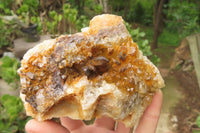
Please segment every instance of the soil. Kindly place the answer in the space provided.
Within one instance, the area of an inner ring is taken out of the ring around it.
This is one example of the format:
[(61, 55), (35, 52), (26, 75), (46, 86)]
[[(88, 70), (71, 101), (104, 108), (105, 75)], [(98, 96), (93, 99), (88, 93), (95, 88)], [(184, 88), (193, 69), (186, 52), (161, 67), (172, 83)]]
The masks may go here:
[(19, 90), (17, 89), (13, 89), (12, 85), (8, 85), (4, 80), (0, 78), (0, 97), (5, 94), (13, 95), (18, 96), (19, 96)]
[[(170, 71), (169, 69), (174, 55), (174, 51), (175, 47), (163, 46), (153, 52), (156, 53), (161, 59), (159, 66), (160, 71), (165, 80), (166, 86), (162, 91), (163, 91), (164, 100), (163, 103), (163, 107), (161, 113), (160, 119), (158, 124), (157, 133), (169, 132), (170, 130), (177, 133), (200, 133), (200, 131), (195, 123), (196, 123), (196, 119), (197, 117), (200, 113), (200, 88), (198, 88), (198, 86), (196, 76), (194, 71), (182, 71), (178, 70)], [(195, 129), (199, 130), (197, 132), (191, 131)]]
[[(160, 117), (157, 128), (156, 133), (167, 133), (173, 130), (173, 128), (177, 126), (177, 124), (176, 123), (172, 123), (170, 118), (171, 114), (171, 110), (177, 103), (181, 97), (183, 95), (176, 89), (181, 87), (178, 82), (176, 78), (172, 75), (168, 75), (167, 77), (164, 77), (165, 83), (166, 84), (165, 88), (162, 89), (163, 95), (163, 104)], [(177, 117), (173, 115), (172, 116), (175, 120), (176, 122)], [(161, 74), (163, 74), (162, 70), (161, 72)], [(163, 69), (159, 69), (161, 70)]]
[(182, 97), (182, 95), (180, 91), (178, 90), (181, 90), (181, 87), (176, 78), (171, 72), (170, 74), (170, 66), (173, 58), (175, 46), (167, 46), (163, 45), (159, 47), (160, 48), (154, 51), (154, 52), (161, 60), (158, 67), (161, 73), (161, 74), (165, 81), (165, 85), (166, 85), (163, 89), (162, 87), (163, 97), (163, 104), (161, 112), (160, 117), (157, 128), (156, 133), (167, 133), (173, 131), (177, 126), (177, 116), (173, 114), (171, 110), (173, 109)]
[(171, 114), (175, 114), (177, 116), (178, 120), (178, 122), (177, 133), (192, 133), (193, 128), (197, 128), (197, 125), (195, 125), (196, 119), (197, 117), (200, 113), (200, 90), (198, 87), (196, 76), (191, 72), (176, 71), (175, 73), (174, 71), (175, 76), (178, 80), (180, 84), (182, 87), (177, 89), (182, 92), (183, 96), (173, 109)]

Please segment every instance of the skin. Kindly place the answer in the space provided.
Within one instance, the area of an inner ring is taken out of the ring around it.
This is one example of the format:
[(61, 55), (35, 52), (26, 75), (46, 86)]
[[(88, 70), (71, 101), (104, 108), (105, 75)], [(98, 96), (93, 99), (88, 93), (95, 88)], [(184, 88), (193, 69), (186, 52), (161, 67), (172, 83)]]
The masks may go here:
[[(93, 125), (88, 125), (90, 126), (85, 125), (83, 121), (79, 120), (74, 120), (67, 117), (64, 117), (60, 118), (61, 122), (61, 124), (55, 122), (50, 120), (49, 121), (39, 122), (33, 119), (29, 121), (28, 122), (25, 127), (25, 130), (29, 133), (129, 133), (131, 129), (124, 126), (124, 124), (120, 122), (119, 121), (115, 130), (115, 121), (112, 119), (104, 116), (104, 117), (96, 119)], [(139, 123), (135, 131), (135, 133), (155, 133), (160, 114), (161, 108), (162, 106), (163, 96), (161, 91), (158, 91), (154, 96), (152, 102), (145, 111), (142, 117), (141, 118)]]

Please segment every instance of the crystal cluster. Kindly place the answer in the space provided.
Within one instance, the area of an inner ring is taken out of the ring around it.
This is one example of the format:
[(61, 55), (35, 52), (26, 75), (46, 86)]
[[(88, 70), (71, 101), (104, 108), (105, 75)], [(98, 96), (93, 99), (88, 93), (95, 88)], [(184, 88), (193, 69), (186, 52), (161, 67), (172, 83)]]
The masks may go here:
[(68, 116), (74, 119), (89, 120), (95, 117), (100, 117), (105, 115), (119, 121), (124, 122), (126, 126), (130, 127), (134, 125), (138, 120), (147, 106), (150, 104), (154, 93), (164, 86), (164, 82), (158, 70), (142, 53), (138, 48), (137, 44), (133, 42), (125, 26), (122, 18), (114, 15), (105, 14), (94, 17), (90, 22), (90, 26), (83, 29), (81, 33), (77, 33), (72, 35), (63, 35), (55, 39), (47, 40), (31, 49), (25, 54), (21, 63), (21, 67), (18, 71), (21, 81), (21, 89), (20, 96), (24, 103), (27, 114), (35, 118), (40, 121), (57, 117)]

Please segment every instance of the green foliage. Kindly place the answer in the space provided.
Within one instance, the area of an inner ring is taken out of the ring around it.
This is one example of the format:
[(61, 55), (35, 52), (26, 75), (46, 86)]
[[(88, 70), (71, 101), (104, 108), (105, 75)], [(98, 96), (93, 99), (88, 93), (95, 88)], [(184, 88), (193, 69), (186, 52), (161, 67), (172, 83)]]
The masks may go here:
[(18, 8), (17, 12), (18, 14), (22, 14), (23, 12), (26, 13), (28, 12), (30, 15), (38, 15), (37, 10), (38, 10), (39, 2), (38, 0), (23, 0), (22, 5)]
[(73, 26), (74, 28), (74, 23), (76, 23), (78, 14), (78, 12), (76, 8), (70, 8), (72, 7), (68, 4), (64, 4), (63, 7), (63, 15), (69, 26), (69, 32), (71, 35), (72, 31)]
[(72, 7), (68, 4), (64, 4), (63, 6), (63, 10), (64, 18), (68, 21), (72, 23), (74, 23), (75, 22), (77, 18), (78, 12), (75, 8), (70, 8)]
[(129, 14), (127, 16), (127, 20), (130, 21), (137, 22), (141, 23), (143, 20), (144, 13), (144, 9), (141, 3), (142, 2), (138, 2), (135, 4), (133, 4), (132, 8), (130, 10)]
[(31, 23), (36, 24), (36, 22), (38, 26), (37, 29), (38, 33), (41, 34), (42, 34), (42, 24), (40, 20), (40, 17), (39, 16), (35, 17), (37, 16), (32, 16), (31, 19)]
[(0, 34), (1, 38), (0, 36), (0, 48), (4, 46), (7, 46), (12, 44), (14, 39), (15, 39), (15, 37), (21, 34), (19, 29), (21, 28), (16, 24), (17, 23), (13, 21), (7, 22), (6, 22), (0, 18), (0, 28), (1, 26)]
[(176, 32), (171, 32), (166, 29), (164, 29), (160, 36), (159, 35), (158, 41), (160, 44), (165, 45), (167, 44), (169, 46), (178, 46), (180, 41), (180, 38), (178, 33)]
[(134, 41), (138, 42), (139, 40), (145, 36), (145, 33), (140, 31), (140, 28), (134, 29), (135, 30), (130, 30), (131, 28), (132, 27), (128, 28), (129, 32), (134, 39)]
[(54, 10), (49, 12), (49, 16), (50, 20), (46, 20), (47, 30), (48, 28), (49, 33), (54, 34), (58, 33), (60, 34), (59, 30), (61, 22), (62, 20), (68, 28), (66, 32), (64, 28), (64, 32), (71, 33), (78, 30), (78, 31), (82, 30), (80, 29), (89, 25), (89, 19), (84, 15), (82, 15), (78, 17), (78, 12), (76, 8), (72, 8), (70, 4), (64, 4), (62, 10), (62, 12), (59, 12), (59, 13)]
[(144, 26), (146, 27), (140, 26), (138, 26), (142, 28), (141, 29), (146, 33), (146, 37), (151, 43), (153, 40), (153, 33), (154, 35), (153, 27), (148, 27)]
[(11, 133), (17, 132), (21, 133), (24, 132), (24, 128), (25, 124), (30, 118), (27, 118), (24, 113), (24, 109), (23, 104), (19, 97), (7, 95), (3, 95), (0, 100), (1, 104), (0, 109), (0, 132)]
[(198, 128), (196, 131), (194, 128), (192, 131), (194, 133), (200, 133), (200, 131), (198, 129), (200, 129), (200, 113), (197, 117), (195, 125), (196, 124)]
[(160, 61), (160, 58), (159, 58), (151, 52), (151, 46), (149, 45), (149, 41), (146, 39), (144, 39), (145, 35), (145, 33), (140, 31), (140, 29), (139, 28), (135, 29), (132, 29), (130, 24), (126, 23), (125, 23), (128, 30), (133, 40), (134, 41), (138, 43), (139, 48), (143, 53), (143, 55), (150, 57), (152, 62), (157, 65)]
[(146, 39), (142, 40), (142, 38), (139, 42), (138, 40), (138, 45), (141, 50), (142, 50), (144, 55), (147, 56), (151, 56), (152, 54), (151, 50), (151, 46), (149, 45), (149, 41)]
[(139, 28), (135, 29), (132, 29), (131, 26), (131, 24), (130, 26), (127, 22), (126, 24), (127, 28), (133, 40), (138, 43), (139, 48), (143, 53), (145, 56), (151, 56), (152, 54), (151, 50), (150, 49), (149, 41), (146, 39), (144, 39), (145, 35), (145, 33), (140, 31), (140, 30)]
[(14, 29), (9, 28), (8, 29), (2, 19), (0, 19), (0, 28), (1, 26), (0, 34), (1, 38), (0, 36), (0, 49), (3, 45), (4, 46), (10, 45), (11, 41), (10, 43), (10, 36), (13, 30)]
[(169, 3), (169, 9), (166, 11), (165, 11), (167, 14), (167, 29), (170, 31), (175, 32), (179, 31), (178, 32), (180, 35), (180, 37), (184, 37), (191, 34), (195, 33), (200, 32), (200, 27), (198, 23), (199, 17), (199, 12), (196, 4), (191, 2), (190, 4), (188, 1), (184, 1), (180, 3), (180, 2), (175, 0), (171, 0)]
[(17, 10), (17, 15), (19, 15), (19, 17), (27, 24), (25, 25), (30, 25), (31, 19), (30, 21), (31, 17), (36, 16), (38, 16), (39, 13), (38, 12), (39, 1), (37, 0), (23, 0), (21, 5), (20, 6)]
[(104, 8), (100, 5), (102, 4), (94, 4), (94, 11), (98, 14), (102, 13), (103, 9)]
[(89, 19), (84, 15), (82, 15), (77, 19), (76, 24), (76, 29), (77, 27), (78, 31), (81, 31), (81, 29), (88, 26), (89, 24)]
[[(86, 7), (91, 11), (94, 12), (91, 14), (95, 15), (100, 14), (103, 12), (103, 8), (101, 4), (94, 2), (96, 1), (90, 0), (86, 0), (85, 3)], [(117, 1), (116, 0), (116, 2), (117, 2)], [(87, 13), (87, 12), (86, 11), (86, 13)]]
[[(158, 41), (158, 45), (161, 46), (161, 45), (164, 46), (164, 45), (167, 46), (178, 46), (181, 38), (179, 37), (179, 33), (175, 32), (172, 32), (167, 29), (164, 29), (160, 36), (159, 35)], [(145, 27), (147, 26), (143, 27), (145, 26), (141, 27), (141, 28), (146, 34), (146, 38), (151, 42), (153, 42), (153, 33), (154, 35), (153, 28), (151, 27)]]
[[(125, 5), (125, 1), (123, 0), (116, 0), (113, 2), (114, 1), (109, 1), (110, 3), (108, 4), (112, 6), (112, 10), (115, 12), (121, 12), (119, 11), (124, 10)], [(131, 3), (135, 3), (133, 1), (135, 0), (131, 0), (130, 4)]]
[(64, 4), (63, 7), (63, 15), (69, 26), (69, 32), (70, 34), (72, 32), (72, 28), (75, 28), (76, 30), (81, 31), (81, 28), (85, 27), (89, 25), (89, 19), (84, 15), (82, 15), (78, 17), (78, 12), (76, 8), (70, 8), (72, 7), (68, 4)]
[(199, 26), (198, 21), (199, 17), (197, 16), (192, 20), (188, 21), (184, 23), (184, 28), (183, 26), (184, 30), (185, 36), (193, 33), (200, 33), (200, 24)]
[(195, 131), (193, 128), (192, 133), (200, 133), (200, 131), (196, 130)]
[(50, 19), (51, 17), (51, 21), (47, 21), (46, 23), (48, 30), (50, 33), (55, 35), (58, 31), (58, 23), (59, 25), (62, 19), (62, 15), (57, 13), (56, 11), (50, 11), (49, 14)]
[(196, 120), (196, 124), (200, 129), (200, 116), (199, 114)]
[(110, 3), (109, 3), (112, 7), (114, 13), (119, 15), (124, 17), (125, 13), (124, 11), (126, 8), (127, 12), (125, 20), (129, 22), (133, 22), (140, 23), (146, 25), (152, 25), (153, 23), (153, 10), (155, 1), (143, 0), (127, 0), (126, 2), (123, 0), (118, 0), (114, 2), (110, 1)]
[(142, 24), (147, 25), (153, 25), (153, 21), (154, 11), (153, 13), (154, 9), (154, 6), (155, 4), (153, 0), (151, 1), (147, 0), (143, 2), (142, 1), (142, 5), (144, 10), (144, 15), (142, 19), (143, 19), (141, 22)]
[(63, 20), (62, 19), (62, 16), (57, 14), (57, 12), (53, 10), (54, 11), (50, 11), (49, 13), (49, 17), (54, 20), (59, 21)]
[(28, 12), (29, 10), (29, 6), (26, 4), (22, 4), (24, 5), (21, 5), (19, 9), (17, 11), (18, 14), (22, 14), (24, 12)]
[(0, 0), (0, 12), (4, 13), (2, 14), (10, 15), (11, 13), (11, 9), (10, 11), (12, 4), (13, 0)]
[(0, 67), (0, 75), (8, 84), (13, 83), (14, 83), (14, 84), (16, 88), (18, 87), (19, 75), (17, 73), (17, 69), (19, 68), (20, 64), (17, 60), (18, 59), (7, 57), (9, 56), (3, 56), (5, 57), (1, 58), (2, 65)]
[(156, 65), (158, 65), (159, 64), (161, 60), (160, 59), (157, 55), (152, 55), (150, 59), (151, 59), (152, 62)]

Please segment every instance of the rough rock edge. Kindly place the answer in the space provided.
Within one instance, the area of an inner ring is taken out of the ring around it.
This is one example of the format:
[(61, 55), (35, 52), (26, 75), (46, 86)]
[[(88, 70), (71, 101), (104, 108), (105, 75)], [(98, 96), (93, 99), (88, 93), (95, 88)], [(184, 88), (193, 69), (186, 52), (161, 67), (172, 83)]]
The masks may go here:
[[(56, 105), (49, 110), (50, 111), (45, 114), (37, 114), (32, 108), (30, 104), (25, 101), (25, 95), (23, 94), (19, 94), (22, 99), (24, 103), (27, 114), (27, 115), (32, 116), (39, 120), (40, 121), (53, 118), (53, 117), (68, 116), (75, 119), (81, 119), (90, 120), (92, 117), (106, 115), (111, 117), (116, 120), (122, 121), (128, 127), (130, 127), (136, 124), (138, 120), (143, 113), (148, 104), (142, 106), (140, 105), (144, 102), (140, 99), (136, 99), (138, 103), (139, 104), (134, 104), (138, 107), (132, 106), (129, 111), (124, 112), (120, 111), (121, 115), (124, 113), (126, 113), (122, 116), (121, 117), (119, 113), (118, 116), (116, 115), (115, 117), (107, 112), (103, 111), (104, 112), (98, 112), (98, 114), (95, 114), (95, 110), (94, 107), (97, 107), (96, 111), (101, 109), (98, 109), (98, 99), (102, 99), (100, 98), (106, 95), (108, 95), (107, 99), (108, 98), (112, 102), (111, 98), (113, 98), (113, 102), (116, 97), (120, 95), (122, 97), (116, 102), (121, 102), (120, 104), (122, 105), (126, 103), (127, 100), (131, 103), (135, 102), (135, 99), (130, 98), (126, 100), (126, 95), (124, 94), (114, 85), (114, 86), (109, 88), (115, 93), (111, 94), (111, 92), (103, 93), (97, 97), (96, 98), (93, 103), (91, 103), (90, 107), (93, 107), (91, 106), (95, 104), (97, 105), (92, 108), (94, 109), (88, 108), (83, 113), (88, 117), (84, 117), (79, 114), (81, 112), (77, 112), (75, 111), (79, 111), (81, 104), (80, 106), (80, 101), (75, 101), (77, 100), (73, 95), (73, 94), (66, 96), (62, 99), (64, 101)], [(52, 48), (55, 45), (59, 45), (55, 43), (56, 39), (53, 40), (48, 40), (43, 42), (27, 52), (24, 57), (22, 63), (23, 64), (25, 64), (31, 56), (37, 56), (37, 53), (41, 53), (47, 50)], [(157, 74), (157, 78), (160, 79), (156, 87), (157, 90), (154, 91), (156, 91), (164, 86), (164, 82), (161, 77), (159, 72), (156, 67)], [(153, 65), (146, 57), (142, 55), (142, 52), (139, 52), (139, 58), (140, 58), (146, 61), (149, 65)], [(125, 29), (126, 34), (118, 35), (118, 39), (125, 38), (127, 37), (125, 36), (130, 36)], [(80, 34), (87, 34), (89, 29), (85, 29), (83, 33), (77, 33)], [(112, 38), (107, 38), (107, 40), (102, 40), (108, 42), (111, 40), (116, 40), (111, 37)], [(101, 43), (102, 39), (95, 42), (97, 43)], [(68, 99), (74, 99), (74, 101), (72, 100), (68, 104), (69, 100)], [(105, 84), (112, 86), (112, 84), (109, 84), (105, 82)], [(69, 107), (70, 105), (72, 109), (70, 112)], [(108, 87), (104, 87), (106, 88), (104, 89), (108, 91)], [(68, 105), (66, 106), (60, 106), (62, 105)], [(106, 98), (103, 99), (106, 101)], [(99, 33), (100, 34), (101, 30)], [(90, 114), (92, 113), (93, 115)]]

